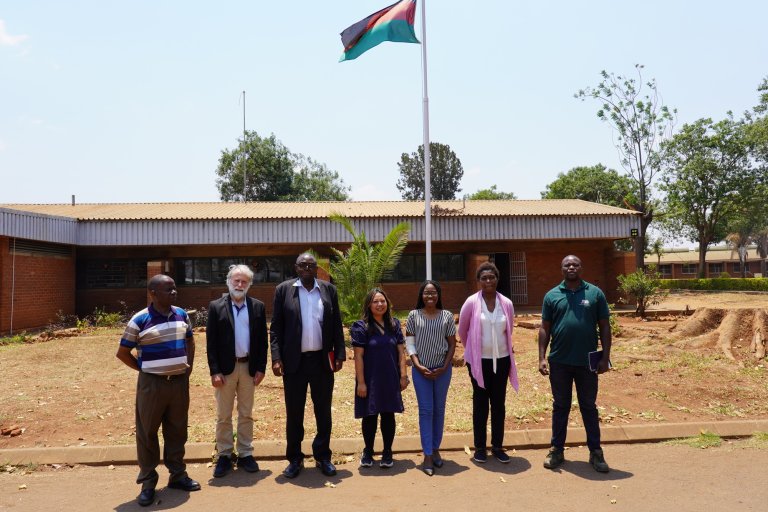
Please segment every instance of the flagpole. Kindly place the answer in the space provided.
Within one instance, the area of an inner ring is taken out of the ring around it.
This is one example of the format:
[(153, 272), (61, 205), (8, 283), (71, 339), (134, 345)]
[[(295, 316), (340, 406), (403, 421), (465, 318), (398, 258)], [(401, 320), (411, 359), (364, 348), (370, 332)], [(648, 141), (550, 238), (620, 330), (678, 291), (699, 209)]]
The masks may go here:
[(423, 93), (423, 136), (424, 158), (425, 182), (424, 190), (425, 204), (425, 238), (426, 260), (426, 279), (432, 279), (432, 254), (431, 213), (431, 183), (429, 125), (429, 108), (427, 74), (427, 60), (426, 15), (426, 0), (422, 0), (421, 4), (422, 36), (421, 44), (422, 48)]

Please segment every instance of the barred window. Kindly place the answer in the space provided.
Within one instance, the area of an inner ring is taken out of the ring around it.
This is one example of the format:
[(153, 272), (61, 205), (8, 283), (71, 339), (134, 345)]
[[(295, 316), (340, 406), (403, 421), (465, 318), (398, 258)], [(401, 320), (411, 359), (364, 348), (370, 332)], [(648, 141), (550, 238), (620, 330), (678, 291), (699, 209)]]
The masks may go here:
[(143, 288), (147, 286), (147, 259), (117, 259), (111, 260), (97, 259), (95, 260), (82, 260), (78, 262), (76, 282), (78, 289), (129, 288)]
[(294, 267), (295, 258), (291, 256), (286, 257), (250, 257), (228, 258), (193, 258), (176, 260), (176, 284), (182, 286), (225, 284), (230, 265), (241, 264), (249, 266), (254, 273), (254, 283), (278, 283), (295, 276)]

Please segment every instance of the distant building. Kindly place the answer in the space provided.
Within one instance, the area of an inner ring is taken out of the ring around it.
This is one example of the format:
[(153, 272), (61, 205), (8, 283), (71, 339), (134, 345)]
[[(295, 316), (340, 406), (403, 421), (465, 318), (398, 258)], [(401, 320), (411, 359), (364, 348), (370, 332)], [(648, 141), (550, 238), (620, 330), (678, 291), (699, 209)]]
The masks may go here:
[[(255, 270), (255, 281), (250, 294), (264, 301), (270, 311), (275, 284), (293, 276), (293, 264), (298, 254), (310, 248), (329, 258), (331, 246), (344, 250), (352, 240), (346, 230), (326, 218), (332, 211), (344, 214), (373, 241), (380, 241), (400, 220), (412, 223), (408, 247), (392, 278), (383, 283), (399, 311), (414, 308), (418, 287), (425, 274), (425, 239), (424, 202), (409, 201), (376, 202), (224, 203), (0, 205), (0, 332), (41, 327), (55, 320), (57, 313), (87, 315), (96, 309), (119, 310), (122, 301), (129, 312), (147, 304), (146, 284), (148, 276), (163, 272), (173, 277), (179, 288), (179, 305), (190, 308), (204, 307), (225, 290), (224, 280), (230, 263), (246, 263)], [(615, 301), (616, 274), (632, 271), (633, 259), (613, 250), (613, 241), (628, 237), (632, 228), (639, 228), (639, 217), (633, 211), (576, 200), (518, 200), (510, 201), (434, 201), (432, 222), (433, 278), (442, 283), (445, 307), (457, 312), (466, 297), (476, 290), (475, 270), (481, 262), (494, 259), (502, 274), (499, 289), (520, 306), (539, 306), (546, 291), (561, 279), (559, 263), (566, 254), (578, 254), (585, 262), (585, 278), (599, 285)]]
[[(675, 248), (671, 249), (665, 249), (660, 261), (656, 255), (646, 255), (645, 260), (646, 265), (652, 264), (656, 265), (662, 277), (666, 279), (688, 279), (697, 278), (699, 273), (699, 251), (685, 248)], [(707, 250), (706, 259), (705, 277), (712, 278), (720, 277), (725, 274), (731, 277), (741, 277), (741, 263), (739, 259), (738, 252), (727, 247), (712, 247)], [(745, 267), (747, 277), (761, 277), (760, 270), (760, 259), (754, 247), (749, 247)]]

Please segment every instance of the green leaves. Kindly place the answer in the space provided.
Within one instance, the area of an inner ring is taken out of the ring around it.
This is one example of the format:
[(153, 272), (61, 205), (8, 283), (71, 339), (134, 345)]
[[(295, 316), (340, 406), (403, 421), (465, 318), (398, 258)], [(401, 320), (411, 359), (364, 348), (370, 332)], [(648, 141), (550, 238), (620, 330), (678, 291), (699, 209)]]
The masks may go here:
[(262, 138), (254, 131), (247, 131), (234, 150), (223, 149), (216, 172), (216, 184), (222, 201), (240, 201), (244, 198), (248, 201), (305, 201), (348, 200), (348, 190), (337, 172), (329, 169), (323, 164), (302, 155), (292, 153), (272, 134), (266, 138)]
[[(439, 200), (455, 199), (457, 193), (461, 191), (459, 184), (463, 176), (463, 168), (460, 160), (448, 145), (434, 142), (430, 142), (430, 168), (431, 176), (430, 190), (432, 199)], [(425, 173), (424, 164), (424, 148), (423, 144), (418, 147), (417, 151), (409, 155), (404, 152), (401, 156), (401, 161), (397, 164), (401, 174), (396, 186), (404, 200), (424, 200)]]
[(541, 193), (542, 199), (579, 199), (618, 207), (625, 208), (627, 203), (632, 204), (637, 200), (637, 184), (626, 176), (621, 175), (613, 169), (607, 169), (602, 163), (592, 166), (574, 167), (566, 173), (559, 173), (557, 177), (552, 183), (548, 184), (545, 191)]
[(365, 297), (372, 288), (380, 285), (382, 279), (389, 276), (396, 266), (407, 244), (410, 224), (406, 222), (398, 223), (379, 244), (370, 244), (364, 231), (357, 232), (349, 219), (340, 213), (332, 213), (329, 217), (332, 221), (339, 223), (354, 238), (349, 248), (343, 252), (332, 247), (333, 256), (328, 271), (337, 287), (339, 294), (339, 303), (344, 323), (350, 325), (361, 316)]

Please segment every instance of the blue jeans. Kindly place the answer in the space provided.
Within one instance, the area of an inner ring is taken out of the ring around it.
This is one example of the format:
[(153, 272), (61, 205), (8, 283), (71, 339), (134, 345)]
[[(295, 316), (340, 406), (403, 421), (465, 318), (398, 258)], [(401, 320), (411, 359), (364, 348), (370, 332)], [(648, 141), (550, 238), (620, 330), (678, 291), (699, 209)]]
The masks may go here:
[(424, 455), (432, 455), (433, 451), (439, 450), (442, 439), (444, 427), (446, 401), (452, 373), (452, 368), (450, 365), (447, 370), (435, 380), (427, 379), (415, 369), (411, 372), (419, 409), (419, 422), (421, 443)]
[(572, 399), (572, 388), (575, 383), (579, 407), (586, 432), (587, 444), (590, 450), (600, 449), (600, 436), (599, 417), (596, 405), (596, 399), (598, 391), (598, 374), (589, 370), (587, 367), (562, 364), (550, 361), (549, 365), (550, 375), (549, 375), (553, 397), (552, 432), (551, 444), (556, 449), (563, 451), (566, 439), (568, 422)]

